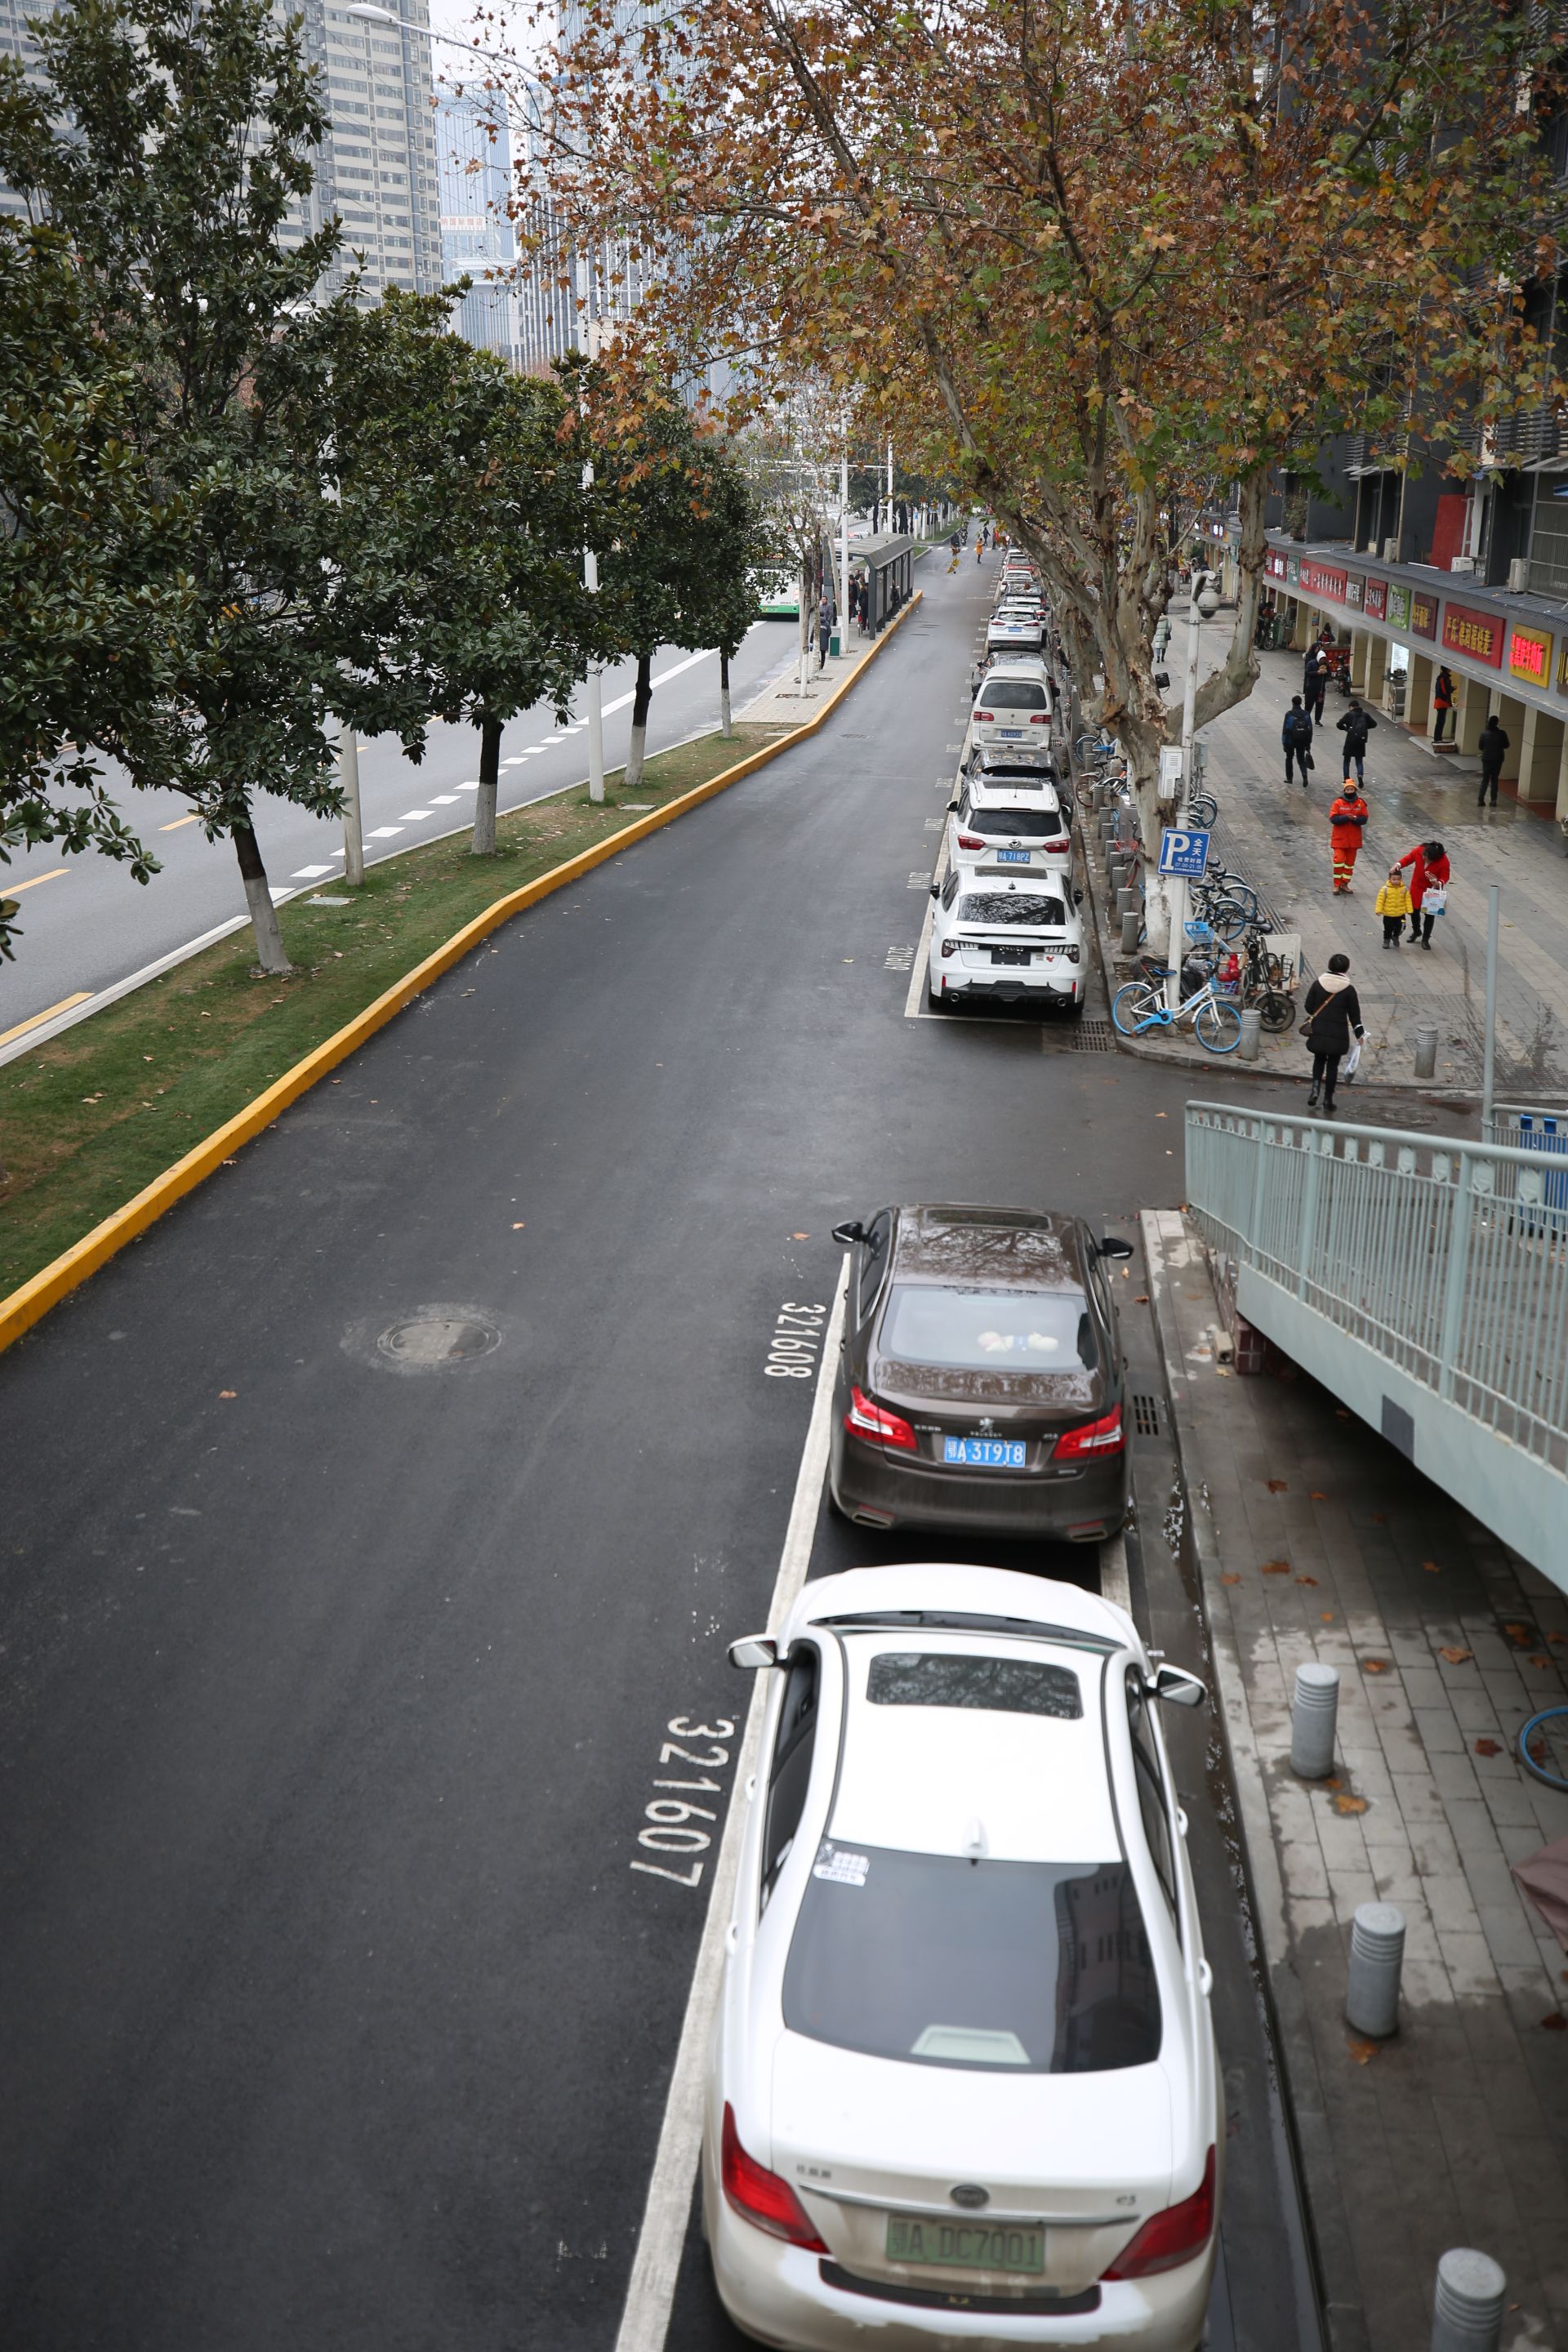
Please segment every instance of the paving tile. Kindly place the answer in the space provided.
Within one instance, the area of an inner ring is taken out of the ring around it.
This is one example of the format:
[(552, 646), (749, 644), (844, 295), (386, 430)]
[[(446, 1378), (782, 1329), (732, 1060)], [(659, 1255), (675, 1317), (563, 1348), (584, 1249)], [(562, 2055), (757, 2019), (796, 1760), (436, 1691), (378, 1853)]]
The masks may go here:
[(1485, 1937), (1478, 1925), (1473, 1931), (1447, 1927), (1437, 1921), (1438, 1943), (1455, 1995), (1461, 1999), (1468, 1995), (1484, 1996), (1495, 1993), (1500, 1983), (1497, 1969)]
[(1413, 1710), (1415, 1727), (1423, 1746), (1429, 1757), (1446, 1753), (1462, 1754), (1468, 1746), (1467, 1736), (1446, 1704), (1442, 1707)]

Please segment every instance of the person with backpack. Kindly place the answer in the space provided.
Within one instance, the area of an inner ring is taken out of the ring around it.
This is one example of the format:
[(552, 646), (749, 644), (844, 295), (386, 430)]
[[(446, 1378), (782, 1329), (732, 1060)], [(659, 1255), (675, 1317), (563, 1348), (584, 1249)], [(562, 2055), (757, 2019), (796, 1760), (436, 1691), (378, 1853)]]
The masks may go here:
[(1358, 782), (1364, 787), (1364, 760), (1369, 734), (1378, 722), (1352, 693), (1346, 713), (1336, 725), (1345, 737), (1343, 751), (1343, 777), (1348, 780), (1353, 761)]
[(1478, 744), (1481, 765), (1480, 790), (1478, 798), (1478, 806), (1485, 805), (1489, 792), (1490, 804), (1496, 808), (1501, 765), (1510, 740), (1495, 717), (1490, 716), (1479, 734)]
[(1312, 722), (1303, 706), (1303, 698), (1299, 695), (1294, 697), (1282, 726), (1282, 744), (1285, 755), (1286, 781), (1288, 787), (1293, 780), (1293, 767), (1299, 763), (1302, 790), (1308, 790), (1309, 773), (1312, 764), (1310, 749), (1314, 731)]
[(1302, 1030), (1303, 1040), (1313, 1057), (1313, 1076), (1307, 1108), (1315, 1109), (1322, 1094), (1326, 1115), (1333, 1115), (1341, 1060), (1350, 1050), (1352, 1032), (1359, 1041), (1364, 1035), (1357, 991), (1349, 977), (1350, 958), (1342, 952), (1331, 956), (1327, 971), (1313, 981), (1306, 997)]
[(1334, 895), (1347, 895), (1351, 892), (1352, 878), (1368, 815), (1366, 803), (1347, 773), (1341, 796), (1332, 803), (1330, 813), (1332, 878)]

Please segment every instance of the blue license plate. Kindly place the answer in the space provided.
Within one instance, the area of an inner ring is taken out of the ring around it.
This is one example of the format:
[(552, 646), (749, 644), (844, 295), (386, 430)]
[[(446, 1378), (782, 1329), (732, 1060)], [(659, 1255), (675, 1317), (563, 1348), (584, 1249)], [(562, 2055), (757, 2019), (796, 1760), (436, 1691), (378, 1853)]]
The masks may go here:
[(1028, 850), (1004, 849), (997, 852), (998, 863), (1028, 865), (1031, 860), (1031, 854)]
[(1026, 1467), (1026, 1444), (1022, 1441), (1005, 1441), (984, 1438), (956, 1438), (949, 1436), (942, 1441), (944, 1463), (975, 1467), (1020, 1468)]
[(1002, 727), (996, 730), (999, 736), (1007, 739), (1022, 739), (1026, 730), (1020, 728), (1016, 729)]

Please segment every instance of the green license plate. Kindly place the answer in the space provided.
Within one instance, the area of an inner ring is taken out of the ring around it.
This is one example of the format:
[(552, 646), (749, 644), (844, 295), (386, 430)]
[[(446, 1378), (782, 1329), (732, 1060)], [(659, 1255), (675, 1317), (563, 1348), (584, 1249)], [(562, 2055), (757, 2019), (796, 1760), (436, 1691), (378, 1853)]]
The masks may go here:
[(887, 2258), (898, 2263), (1042, 2275), (1045, 2268), (1045, 2231), (1043, 2227), (907, 2217), (894, 2214), (888, 2217)]

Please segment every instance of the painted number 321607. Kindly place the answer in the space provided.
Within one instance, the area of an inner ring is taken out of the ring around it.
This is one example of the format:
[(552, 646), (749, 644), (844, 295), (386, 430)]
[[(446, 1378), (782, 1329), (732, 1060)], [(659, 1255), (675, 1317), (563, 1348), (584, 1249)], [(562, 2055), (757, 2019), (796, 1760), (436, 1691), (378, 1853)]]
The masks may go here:
[(779, 1312), (764, 1368), (767, 1377), (809, 1378), (814, 1374), (826, 1311), (823, 1305), (784, 1302)]
[[(736, 1725), (729, 1717), (694, 1725), (685, 1716), (670, 1719), (667, 1728), (669, 1736), (660, 1747), (658, 1762), (669, 1777), (656, 1778), (653, 1787), (660, 1792), (645, 1806), (646, 1825), (638, 1833), (638, 1844), (655, 1853), (670, 1857), (669, 1863), (633, 1859), (630, 1868), (689, 1887), (698, 1886), (706, 1865), (701, 1858), (711, 1845), (719, 1814), (718, 1806), (692, 1800), (722, 1797), (723, 1783), (710, 1776), (729, 1765), (730, 1747), (717, 1743), (732, 1740)], [(679, 1858), (686, 1858), (685, 1868), (675, 1866)]]

